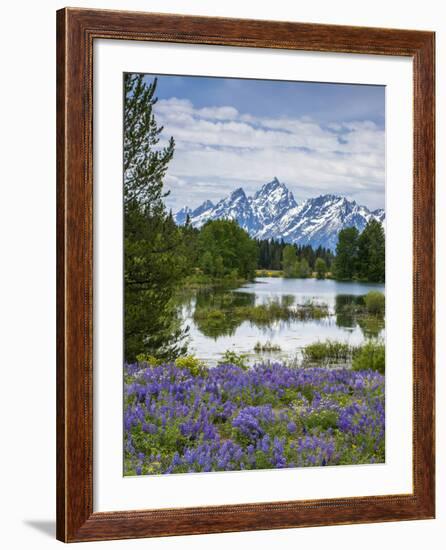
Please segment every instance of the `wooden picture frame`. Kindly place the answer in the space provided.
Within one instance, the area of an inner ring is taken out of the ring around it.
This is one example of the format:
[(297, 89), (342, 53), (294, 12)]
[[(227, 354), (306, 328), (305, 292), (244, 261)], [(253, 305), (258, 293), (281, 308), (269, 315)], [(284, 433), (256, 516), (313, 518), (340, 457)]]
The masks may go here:
[[(223, 532), (433, 518), (435, 509), (434, 400), (434, 62), (435, 36), (432, 32), (203, 17), (66, 8), (57, 12), (57, 539), (67, 542)], [(414, 128), (413, 175), (413, 493), (409, 494), (217, 506), (193, 508), (107, 512), (93, 511), (93, 236), (93, 44), (96, 39), (152, 41), (328, 52), (341, 52), (390, 56), (406, 56), (413, 60)]]

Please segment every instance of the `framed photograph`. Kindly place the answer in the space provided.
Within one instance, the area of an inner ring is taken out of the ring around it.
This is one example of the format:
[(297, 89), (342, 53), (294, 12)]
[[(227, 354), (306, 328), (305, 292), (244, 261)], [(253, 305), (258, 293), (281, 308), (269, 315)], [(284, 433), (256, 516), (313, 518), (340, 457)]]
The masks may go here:
[(57, 538), (68, 542), (434, 518), (434, 32), (414, 31), (67, 8), (57, 12), (57, 231), (57, 300)]

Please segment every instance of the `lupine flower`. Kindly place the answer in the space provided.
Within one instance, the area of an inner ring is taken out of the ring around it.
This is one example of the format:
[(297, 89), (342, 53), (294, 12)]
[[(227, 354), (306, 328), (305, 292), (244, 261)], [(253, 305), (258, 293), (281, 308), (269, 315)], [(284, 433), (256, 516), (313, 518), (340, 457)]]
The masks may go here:
[(384, 377), (376, 371), (354, 371), (347, 369), (308, 368), (302, 369), (289, 368), (280, 363), (260, 364), (246, 371), (228, 363), (209, 369), (206, 376), (194, 376), (186, 369), (179, 368), (172, 364), (150, 367), (143, 363), (125, 365), (124, 446), (126, 474), (192, 472), (220, 471), (245, 469), (326, 466), (337, 464), (378, 463), (384, 460), (385, 411), (384, 400)]

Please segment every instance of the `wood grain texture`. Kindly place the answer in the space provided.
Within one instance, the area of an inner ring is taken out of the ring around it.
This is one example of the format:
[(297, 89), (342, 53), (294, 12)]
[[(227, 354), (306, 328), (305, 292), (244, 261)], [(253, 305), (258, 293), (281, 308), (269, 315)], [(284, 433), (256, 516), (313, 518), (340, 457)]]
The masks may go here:
[[(435, 495), (434, 454), (434, 103), (434, 34), (430, 32), (155, 14), (75, 9), (66, 8), (57, 12), (57, 538), (66, 542), (313, 526), (321, 525), (434, 518)], [(93, 41), (98, 38), (186, 43), (298, 50), (408, 56), (412, 58), (414, 70), (414, 177), (413, 188), (414, 210), (413, 350), (414, 402), (413, 427), (413, 494), (397, 495), (176, 509), (93, 513), (93, 461), (93, 324), (93, 154), (92, 145)]]

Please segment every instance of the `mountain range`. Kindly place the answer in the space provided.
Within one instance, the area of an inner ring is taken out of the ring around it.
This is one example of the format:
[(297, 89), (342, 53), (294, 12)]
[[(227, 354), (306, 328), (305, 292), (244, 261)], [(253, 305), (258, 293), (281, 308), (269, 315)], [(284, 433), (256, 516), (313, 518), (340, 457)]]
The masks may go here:
[(320, 246), (334, 250), (337, 243), (339, 231), (347, 227), (354, 226), (361, 232), (370, 219), (377, 219), (385, 228), (385, 211), (381, 209), (371, 211), (366, 207), (339, 195), (327, 194), (297, 202), (289, 189), (275, 177), (272, 181), (266, 183), (252, 196), (248, 197), (241, 187), (216, 203), (208, 200), (195, 209), (184, 207), (173, 216), (177, 225), (185, 225), (188, 216), (193, 227), (199, 228), (209, 220), (226, 219), (233, 219), (254, 238), (263, 239), (279, 239), (300, 245), (310, 245), (314, 248)]

